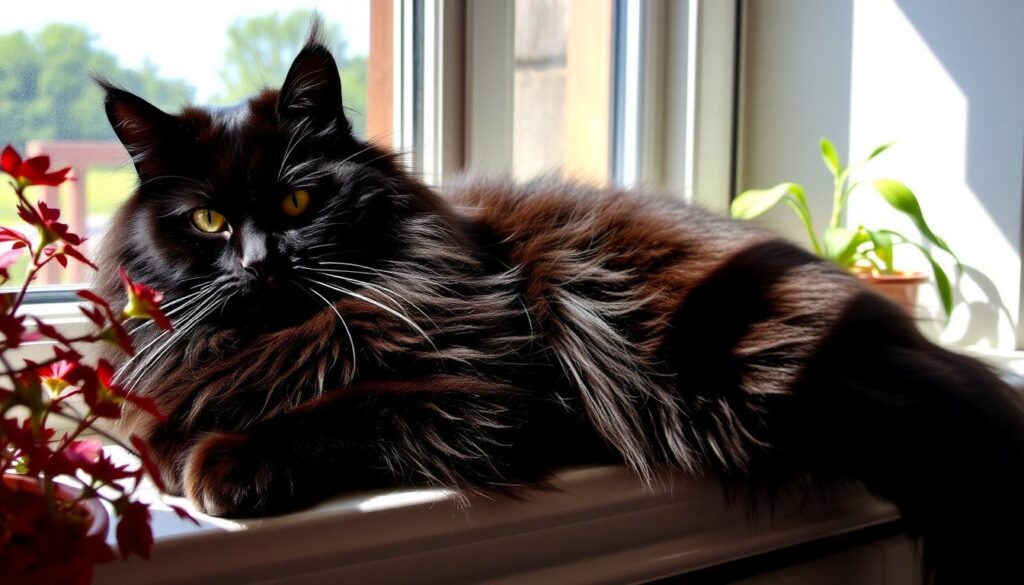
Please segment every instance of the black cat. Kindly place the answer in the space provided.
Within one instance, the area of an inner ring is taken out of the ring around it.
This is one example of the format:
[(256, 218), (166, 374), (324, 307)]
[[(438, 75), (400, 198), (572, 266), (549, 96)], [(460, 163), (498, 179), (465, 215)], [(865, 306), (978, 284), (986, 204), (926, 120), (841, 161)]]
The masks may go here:
[[(171, 490), (187, 494), (199, 509), (217, 515), (260, 515), (295, 509), (351, 487), (430, 484), (465, 490), (513, 492), (567, 463), (622, 460), (646, 481), (668, 468), (714, 471), (728, 487), (772, 489), (807, 476), (820, 485), (854, 479), (898, 505), (912, 528), (924, 537), (928, 562), (939, 580), (971, 583), (1022, 577), (1015, 557), (1024, 542), (1024, 411), (1017, 396), (982, 364), (927, 342), (900, 308), (862, 287), (856, 278), (768, 233), (650, 194), (537, 181), (526, 185), (466, 179), (438, 194), (405, 171), (392, 154), (353, 136), (343, 111), (336, 63), (314, 34), (296, 59), (283, 85), (227, 110), (190, 107), (173, 116), (104, 81), (107, 115), (138, 168), (140, 185), (115, 218), (101, 249), (101, 267), (125, 266), (132, 277), (165, 292), (176, 329), (172, 334), (144, 326), (137, 335), (138, 356), (120, 363), (119, 381), (156, 401), (170, 417), (163, 423), (130, 414), (125, 428), (146, 438)], [(109, 299), (123, 302), (115, 272), (102, 273), (97, 285)]]

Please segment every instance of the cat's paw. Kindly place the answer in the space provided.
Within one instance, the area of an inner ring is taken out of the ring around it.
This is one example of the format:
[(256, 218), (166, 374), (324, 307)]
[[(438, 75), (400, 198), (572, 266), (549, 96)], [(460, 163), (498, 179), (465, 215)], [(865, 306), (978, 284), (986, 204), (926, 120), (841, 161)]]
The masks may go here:
[(236, 517), (257, 516), (276, 513), (287, 498), (281, 491), (282, 484), (290, 487), (287, 468), (275, 464), (271, 454), (258, 447), (250, 436), (241, 434), (213, 433), (201, 440), (193, 449), (186, 468), (185, 485), (187, 495), (199, 511), (213, 516)]

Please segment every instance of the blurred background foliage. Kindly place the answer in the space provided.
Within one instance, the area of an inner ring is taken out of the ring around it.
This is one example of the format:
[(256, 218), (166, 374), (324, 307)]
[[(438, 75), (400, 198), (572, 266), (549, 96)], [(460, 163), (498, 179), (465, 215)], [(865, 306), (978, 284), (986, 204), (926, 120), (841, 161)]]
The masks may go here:
[[(0, 138), (21, 149), (29, 139), (113, 140), (114, 136), (102, 110), (102, 96), (90, 77), (97, 73), (144, 97), (159, 107), (172, 112), (195, 100), (196, 90), (187, 80), (161, 76), (158, 65), (145, 60), (138, 69), (121, 66), (116, 55), (97, 46), (93, 33), (79, 25), (54, 23), (31, 35), (21, 31), (0, 35)], [(223, 86), (210, 100), (216, 106), (236, 103), (266, 87), (279, 85), (305, 37), (312, 12), (301, 10), (284, 14), (276, 13), (256, 17), (238, 18), (226, 31), (229, 41), (219, 73)], [(345, 104), (356, 132), (365, 136), (367, 61), (366, 55), (348, 56), (340, 27), (328, 24), (325, 30), (339, 65)]]

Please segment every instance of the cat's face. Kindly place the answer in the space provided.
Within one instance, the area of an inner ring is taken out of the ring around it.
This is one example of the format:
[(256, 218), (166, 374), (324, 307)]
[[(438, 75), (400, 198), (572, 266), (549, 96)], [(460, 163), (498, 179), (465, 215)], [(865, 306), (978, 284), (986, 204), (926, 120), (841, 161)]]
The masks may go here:
[(118, 262), (125, 263), (132, 276), (166, 292), (171, 299), (188, 295), (203, 287), (215, 286), (231, 297), (222, 309), (245, 315), (257, 311), (279, 313), (310, 303), (302, 279), (323, 262), (347, 260), (367, 263), (387, 253), (391, 201), (388, 168), (391, 159), (353, 137), (343, 111), (337, 67), (327, 49), (313, 42), (298, 55), (280, 91), (268, 91), (234, 107), (218, 109), (187, 108), (177, 115), (166, 114), (140, 98), (107, 84), (106, 110), (117, 135), (131, 153), (140, 178), (139, 190), (117, 216), (109, 237), (123, 238)]

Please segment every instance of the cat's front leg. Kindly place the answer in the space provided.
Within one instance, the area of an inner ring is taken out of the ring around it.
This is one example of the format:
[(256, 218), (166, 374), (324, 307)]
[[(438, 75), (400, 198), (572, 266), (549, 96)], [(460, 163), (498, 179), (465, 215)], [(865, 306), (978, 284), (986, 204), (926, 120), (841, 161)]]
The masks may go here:
[(550, 466), (538, 441), (536, 400), (518, 390), (486, 380), (452, 376), (368, 383), (343, 389), (240, 432), (207, 434), (194, 443), (182, 476), (187, 494), (201, 512), (222, 516), (249, 516), (281, 513), (303, 507), (344, 490), (389, 485), (433, 485), (457, 489), (500, 490), (541, 479)]
[(216, 516), (242, 516), (272, 514), (292, 508), (291, 471), (288, 465), (283, 465), (279, 454), (274, 453), (274, 446), (266, 444), (261, 433), (231, 433), (219, 432), (206, 435), (193, 447), (186, 464), (184, 483), (186, 494), (200, 512)]

